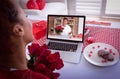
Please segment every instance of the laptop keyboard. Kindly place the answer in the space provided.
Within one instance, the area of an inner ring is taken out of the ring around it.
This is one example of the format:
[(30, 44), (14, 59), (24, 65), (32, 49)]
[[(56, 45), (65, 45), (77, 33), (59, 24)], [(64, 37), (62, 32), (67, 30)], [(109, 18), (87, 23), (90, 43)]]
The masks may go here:
[(66, 51), (75, 52), (77, 50), (77, 46), (79, 45), (75, 44), (71, 44), (63, 43), (53, 42), (49, 42), (48, 47), (50, 49), (57, 50)]

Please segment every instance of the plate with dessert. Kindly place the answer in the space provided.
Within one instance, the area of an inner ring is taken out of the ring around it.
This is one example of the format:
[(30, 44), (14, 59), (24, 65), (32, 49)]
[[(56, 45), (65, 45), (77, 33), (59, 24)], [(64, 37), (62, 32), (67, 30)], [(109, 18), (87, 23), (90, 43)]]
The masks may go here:
[(119, 52), (112, 46), (108, 44), (102, 43), (93, 43), (89, 45), (84, 49), (83, 54), (86, 60), (92, 64), (99, 66), (110, 66), (116, 64), (119, 60), (119, 56), (120, 58)]

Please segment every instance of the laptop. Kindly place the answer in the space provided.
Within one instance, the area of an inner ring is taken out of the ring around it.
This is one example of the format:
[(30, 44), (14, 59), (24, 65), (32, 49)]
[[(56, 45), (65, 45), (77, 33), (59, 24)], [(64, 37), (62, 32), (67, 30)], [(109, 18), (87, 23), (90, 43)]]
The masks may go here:
[(79, 63), (81, 55), (83, 43), (84, 37), (85, 20), (85, 16), (69, 15), (48, 15), (47, 21), (48, 19), (47, 30), (47, 39), (46, 43), (47, 43), (49, 49), (53, 52), (58, 52), (60, 53), (60, 57), (64, 60), (62, 61), (74, 63)]

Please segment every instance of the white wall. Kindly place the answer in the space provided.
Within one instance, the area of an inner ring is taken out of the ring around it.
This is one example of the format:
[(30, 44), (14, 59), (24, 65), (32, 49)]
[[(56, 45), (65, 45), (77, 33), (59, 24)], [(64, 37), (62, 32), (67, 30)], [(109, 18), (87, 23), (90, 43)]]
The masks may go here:
[(107, 0), (106, 11), (107, 14), (119, 14), (120, 16), (120, 0)]

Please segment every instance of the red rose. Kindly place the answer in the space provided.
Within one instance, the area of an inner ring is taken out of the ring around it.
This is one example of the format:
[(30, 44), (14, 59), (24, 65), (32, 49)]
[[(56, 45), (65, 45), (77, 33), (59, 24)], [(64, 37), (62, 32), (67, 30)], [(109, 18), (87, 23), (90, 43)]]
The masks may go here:
[(62, 59), (60, 59), (55, 62), (49, 65), (50, 70), (54, 70), (57, 69), (57, 70), (61, 69), (64, 65)]
[(60, 56), (59, 52), (55, 52), (54, 54), (55, 58), (60, 58)]
[(50, 63), (51, 63), (55, 62), (56, 58), (55, 60), (54, 54), (49, 54), (46, 58), (46, 60)]
[(51, 52), (50, 50), (45, 50), (44, 56), (48, 56)]
[(56, 69), (57, 63), (55, 62), (49, 65), (48, 66), (50, 70), (54, 71)]
[[(35, 50), (37, 50), (41, 47), (37, 44), (33, 44), (30, 46), (28, 46), (28, 48), (30, 55), (36, 55), (38, 51)], [(35, 51), (36, 51), (36, 52), (35, 53)]]
[(45, 43), (41, 48), (48, 49), (48, 47)]
[(60, 59), (57, 63), (56, 69), (58, 69), (58, 70), (62, 68), (64, 65), (62, 59)]
[(52, 79), (59, 79), (57, 78), (61, 75), (58, 73), (53, 73), (52, 75)]
[(40, 72), (44, 72), (46, 68), (47, 67), (43, 64), (36, 64), (34, 67), (36, 71)]
[(36, 62), (37, 60), (37, 64), (38, 63), (42, 62), (41, 63), (46, 59), (44, 57), (40, 55), (39, 57), (38, 55)]

